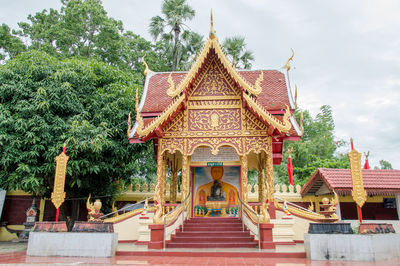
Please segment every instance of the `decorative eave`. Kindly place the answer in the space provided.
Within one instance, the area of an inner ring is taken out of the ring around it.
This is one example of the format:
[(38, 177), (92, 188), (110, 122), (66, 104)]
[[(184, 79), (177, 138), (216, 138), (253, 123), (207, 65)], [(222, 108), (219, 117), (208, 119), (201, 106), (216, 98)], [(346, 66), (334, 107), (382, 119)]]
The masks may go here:
[(137, 115), (136, 118), (137, 126), (136, 123), (134, 128), (139, 137), (144, 137), (148, 135), (158, 128), (165, 122), (167, 121), (172, 114), (178, 110), (179, 106), (184, 102), (186, 98), (186, 94), (183, 94), (179, 97), (174, 99), (170, 105), (158, 116), (145, 127), (144, 128), (144, 123), (143, 119), (140, 114), (140, 112), (138, 106), (138, 100), (136, 95), (136, 111)]
[(286, 109), (283, 117), (283, 121), (282, 122), (278, 120), (248, 95), (245, 93), (243, 93), (243, 98), (246, 102), (249, 107), (266, 122), (283, 133), (288, 133), (292, 126), (291, 121), (290, 123), (291, 112), (289, 106), (286, 105)]
[(258, 95), (262, 90), (260, 84), (263, 79), (263, 73), (264, 72), (260, 71), (260, 75), (256, 82), (255, 81), (254, 87), (245, 80), (236, 70), (228, 59), (219, 42), (217, 37), (214, 35), (210, 35), (210, 37), (204, 45), (196, 61), (191, 68), (183, 80), (176, 86), (171, 78), (169, 81), (171, 87), (167, 90), (167, 94), (171, 97), (176, 97), (186, 89), (196, 76), (196, 73), (200, 70), (206, 59), (210, 49), (214, 49), (224, 67), (231, 76), (239, 86), (249, 93), (254, 95)]

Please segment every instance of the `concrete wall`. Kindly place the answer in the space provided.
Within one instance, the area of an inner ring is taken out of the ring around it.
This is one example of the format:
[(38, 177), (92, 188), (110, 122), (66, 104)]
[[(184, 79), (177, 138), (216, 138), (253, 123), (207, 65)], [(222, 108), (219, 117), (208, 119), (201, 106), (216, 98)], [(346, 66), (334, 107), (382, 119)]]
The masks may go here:
[(400, 234), (355, 235), (337, 234), (305, 234), (305, 240), (304, 244), (308, 260), (339, 260), (362, 261), (378, 261), (385, 260), (400, 259)]
[(29, 238), (27, 252), (27, 256), (66, 256), (89, 257), (110, 257), (114, 256), (116, 251), (118, 238), (117, 233), (81, 233), (65, 232), (67, 233), (59, 232), (55, 233), (45, 232), (31, 232)]
[[(138, 240), (139, 236), (139, 228), (140, 226), (139, 221), (140, 213), (138, 213), (138, 214), (120, 222), (118, 222), (114, 223), (114, 232), (118, 233), (118, 240), (121, 241), (127, 241)], [(154, 215), (153, 213), (148, 213), (149, 219), (152, 220)]]
[[(400, 234), (400, 221), (398, 220), (363, 220), (363, 223), (381, 223), (392, 224), (397, 234)], [(360, 224), (358, 220), (344, 220), (340, 222), (349, 223), (350, 223), (353, 229), (359, 226)]]

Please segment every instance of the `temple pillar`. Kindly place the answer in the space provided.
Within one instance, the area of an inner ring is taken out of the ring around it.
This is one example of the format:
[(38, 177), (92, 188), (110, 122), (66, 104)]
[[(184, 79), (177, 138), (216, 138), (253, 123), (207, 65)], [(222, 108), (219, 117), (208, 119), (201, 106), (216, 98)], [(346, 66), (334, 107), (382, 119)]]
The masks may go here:
[(247, 203), (248, 201), (248, 193), (247, 189), (248, 179), (248, 159), (247, 155), (243, 155), (241, 159), (241, 184), (242, 198), (243, 202)]
[(263, 174), (262, 175), (263, 168), (262, 170), (259, 166), (257, 170), (258, 172), (258, 202), (262, 202), (262, 197), (263, 199), (262, 194), (264, 189), (264, 185)]
[(183, 155), (182, 158), (182, 181), (181, 202), (183, 202), (186, 198), (189, 192), (189, 183), (190, 185), (189, 178), (190, 170), (189, 163), (189, 159), (187, 155)]
[(162, 153), (161, 148), (161, 143), (162, 139), (160, 139), (159, 142), (157, 157), (157, 180), (154, 194), (155, 210), (153, 221), (155, 224), (159, 224), (163, 223), (163, 216), (164, 214), (163, 205), (165, 202), (166, 179), (166, 162), (165, 157)]
[(177, 179), (178, 167), (178, 163), (175, 153), (169, 161), (168, 160), (168, 165), (171, 171), (170, 188), (170, 198), (169, 202), (172, 203), (176, 203), (177, 193)]
[(267, 191), (267, 198), (269, 202), (273, 202), (274, 200), (274, 185), (273, 166), (273, 156), (272, 145), (272, 141), (271, 137), (269, 137), (268, 146), (268, 151), (266, 155), (265, 166), (265, 175), (266, 179), (264, 184), (265, 184)]

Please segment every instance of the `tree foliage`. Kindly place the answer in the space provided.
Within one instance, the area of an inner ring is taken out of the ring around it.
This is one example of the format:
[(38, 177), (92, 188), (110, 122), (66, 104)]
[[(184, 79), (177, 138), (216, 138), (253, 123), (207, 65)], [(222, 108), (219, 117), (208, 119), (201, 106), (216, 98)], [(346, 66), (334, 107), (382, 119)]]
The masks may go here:
[(246, 69), (250, 69), (252, 65), (252, 61), (254, 61), (254, 57), (251, 51), (246, 51), (246, 46), (244, 37), (236, 36), (238, 37), (230, 37), (225, 39), (223, 43), (223, 47), (227, 55), (231, 57), (232, 63), (232, 64), (235, 68)]
[[(288, 175), (286, 170), (288, 159), (288, 150), (293, 148), (294, 152), (292, 153), (294, 182), (302, 185), (310, 178), (317, 168), (349, 168), (349, 161), (346, 154), (337, 153), (337, 149), (346, 143), (342, 141), (335, 140), (334, 131), (334, 121), (332, 115), (332, 111), (331, 107), (327, 105), (323, 105), (315, 118), (312, 118), (308, 111), (303, 112), (304, 117), (303, 121), (304, 127), (304, 134), (300, 141), (292, 142), (286, 142), (284, 148), (284, 156), (281, 165), (275, 167), (275, 171), (276, 179), (281, 183), (288, 183)], [(300, 111), (296, 111), (295, 116), (300, 123)]]
[(151, 35), (155, 41), (159, 40), (161, 43), (162, 52), (170, 61), (172, 63), (171, 68), (172, 72), (178, 69), (187, 69), (188, 67), (185, 63), (189, 62), (189, 59), (197, 54), (201, 47), (203, 42), (203, 37), (195, 32), (190, 31), (185, 22), (194, 18), (195, 14), (195, 10), (190, 7), (186, 2), (186, 0), (164, 0), (161, 11), (162, 16), (157, 15), (151, 18), (149, 29)]
[(379, 166), (375, 166), (375, 169), (379, 169), (392, 170), (393, 168), (390, 162), (389, 162), (385, 160), (380, 160), (379, 162)]
[[(67, 155), (71, 156), (68, 164), (65, 189), (68, 198), (85, 198), (91, 193), (95, 196), (105, 196), (104, 200), (106, 204), (110, 204), (116, 192), (117, 180), (128, 180), (133, 176), (150, 176), (154, 174), (155, 163), (151, 161), (151, 148), (144, 145), (129, 145), (126, 134), (127, 124), (127, 113), (131, 111), (136, 87), (140, 88), (141, 79), (136, 75), (91, 59), (70, 58), (62, 61), (43, 52), (31, 51), (20, 55), (0, 67), (0, 187), (7, 190), (20, 189), (40, 196), (49, 197), (52, 190), (55, 170), (55, 158), (62, 150), (63, 143), (67, 144)], [(147, 163), (143, 163), (143, 158), (147, 158)]]

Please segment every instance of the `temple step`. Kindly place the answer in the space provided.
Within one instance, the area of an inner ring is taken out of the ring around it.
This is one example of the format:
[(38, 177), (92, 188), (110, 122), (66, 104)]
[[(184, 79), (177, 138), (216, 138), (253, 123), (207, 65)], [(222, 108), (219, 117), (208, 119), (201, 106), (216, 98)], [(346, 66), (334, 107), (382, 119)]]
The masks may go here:
[(242, 223), (239, 218), (231, 217), (214, 218), (204, 217), (198, 217), (185, 221), (183, 228), (182, 232), (182, 226), (177, 230), (176, 234), (171, 236), (171, 240), (167, 244), (167, 248), (256, 248), (259, 242), (254, 240), (254, 236), (250, 235), (250, 231), (246, 229), (243, 231)]
[(216, 227), (209, 226), (197, 225), (191, 226), (185, 225), (184, 227), (184, 231), (222, 231), (220, 230), (227, 231), (242, 231), (242, 227), (240, 226), (230, 226), (220, 227), (214, 226)]
[[(200, 236), (195, 236), (195, 237), (183, 235), (184, 236), (176, 236), (171, 239), (175, 243), (189, 243), (193, 242), (200, 243), (247, 243), (249, 242), (249, 237), (250, 236), (238, 236), (240, 237), (234, 236), (226, 235), (222, 237)], [(251, 239), (253, 239), (253, 237), (250, 238)]]
[(254, 242), (240, 243), (209, 243), (211, 242), (205, 243), (198, 243), (194, 242), (190, 243), (181, 243), (171, 242), (167, 244), (168, 249), (169, 248), (253, 248), (257, 247), (257, 243), (253, 241)]
[(234, 237), (240, 237), (249, 236), (249, 232), (247, 231), (241, 232), (243, 231), (226, 231), (222, 232), (214, 231), (187, 231), (183, 232), (179, 231), (176, 234), (176, 236), (184, 236), (182, 235), (189, 237), (222, 237), (228, 235)]
[(241, 222), (241, 220), (239, 218), (235, 217), (194, 217), (187, 221), (188, 222), (193, 222), (198, 221), (202, 222), (207, 221), (226, 222), (226, 221)]

